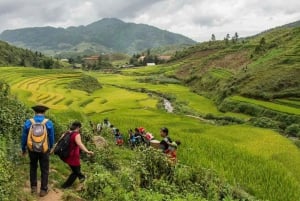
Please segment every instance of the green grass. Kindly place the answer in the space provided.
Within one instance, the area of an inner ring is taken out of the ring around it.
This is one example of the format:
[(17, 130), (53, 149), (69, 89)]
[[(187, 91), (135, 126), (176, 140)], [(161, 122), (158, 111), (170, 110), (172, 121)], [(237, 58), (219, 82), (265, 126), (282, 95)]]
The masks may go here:
[(230, 71), (229, 71), (225, 69), (219, 68), (215, 68), (214, 70), (213, 68), (210, 72), (214, 77), (219, 78), (228, 78), (233, 75), (232, 74)]
[(245, 102), (260, 106), (273, 110), (274, 110), (285, 113), (300, 115), (300, 110), (299, 108), (291, 107), (286, 105), (278, 104), (272, 102), (264, 101), (253, 99), (247, 98), (240, 96), (232, 96), (234, 97), (230, 97), (230, 99), (237, 101)]
[(276, 99), (275, 102), (281, 104), (297, 108), (300, 108), (300, 102), (299, 100), (287, 99)]

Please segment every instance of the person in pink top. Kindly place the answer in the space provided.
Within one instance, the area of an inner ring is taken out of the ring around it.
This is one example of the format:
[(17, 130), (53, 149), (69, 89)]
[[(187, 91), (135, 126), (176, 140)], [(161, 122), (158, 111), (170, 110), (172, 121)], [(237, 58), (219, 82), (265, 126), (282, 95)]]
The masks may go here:
[(90, 155), (91, 155), (95, 154), (93, 152), (88, 150), (82, 142), (80, 133), (81, 123), (77, 121), (73, 122), (70, 128), (71, 135), (69, 149), (70, 149), (70, 153), (68, 157), (64, 160), (70, 167), (72, 171), (68, 178), (62, 186), (62, 188), (67, 188), (71, 186), (77, 178), (82, 182), (85, 180), (85, 176), (81, 173), (80, 158), (80, 150), (81, 150)]

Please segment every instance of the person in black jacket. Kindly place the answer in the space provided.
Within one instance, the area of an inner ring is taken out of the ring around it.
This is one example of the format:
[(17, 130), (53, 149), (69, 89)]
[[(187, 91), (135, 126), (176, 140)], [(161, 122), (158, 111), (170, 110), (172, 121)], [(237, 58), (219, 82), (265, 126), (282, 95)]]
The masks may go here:
[(160, 143), (160, 147), (164, 153), (168, 150), (169, 147), (172, 142), (172, 141), (168, 135), (169, 133), (168, 128), (164, 127), (160, 129), (160, 134), (163, 139)]

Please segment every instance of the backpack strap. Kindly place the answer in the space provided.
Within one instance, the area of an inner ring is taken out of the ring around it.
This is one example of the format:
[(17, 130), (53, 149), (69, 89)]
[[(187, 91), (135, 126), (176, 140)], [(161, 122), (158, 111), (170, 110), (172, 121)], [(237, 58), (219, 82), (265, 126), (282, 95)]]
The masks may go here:
[[(46, 119), (46, 118), (40, 123), (44, 125), (45, 125), (49, 119)], [(31, 124), (35, 124), (35, 120), (32, 118), (28, 119), (30, 120)]]
[(32, 118), (28, 119), (30, 120), (31, 124), (35, 124), (35, 120)]
[(46, 122), (50, 119), (46, 119), (46, 118), (40, 123), (44, 125), (46, 124)]

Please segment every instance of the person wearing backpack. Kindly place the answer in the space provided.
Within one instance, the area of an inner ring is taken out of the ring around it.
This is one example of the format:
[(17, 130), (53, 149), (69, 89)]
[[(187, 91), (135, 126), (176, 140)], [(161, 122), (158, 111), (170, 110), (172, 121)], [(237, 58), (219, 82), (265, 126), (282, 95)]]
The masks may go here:
[(30, 161), (30, 177), (31, 193), (37, 193), (37, 174), (38, 162), (39, 162), (41, 173), (41, 177), (40, 196), (42, 197), (48, 194), (48, 189), (49, 164), (50, 151), (53, 147), (55, 134), (54, 133), (54, 126), (51, 120), (45, 118), (45, 113), (49, 108), (45, 106), (41, 105), (37, 105), (31, 108), (36, 112), (34, 117), (26, 120), (23, 127), (21, 145), (22, 151), (22, 155), (25, 156), (28, 149)]
[(82, 142), (80, 133), (81, 123), (77, 121), (76, 121), (71, 124), (70, 129), (71, 134), (69, 148), (69, 154), (67, 158), (63, 159), (69, 166), (71, 168), (72, 172), (69, 176), (68, 178), (61, 187), (63, 188), (67, 188), (71, 186), (77, 178), (82, 182), (85, 180), (85, 176), (81, 173), (80, 156), (80, 150), (81, 150), (90, 155), (91, 155), (95, 154), (93, 152), (88, 150)]

